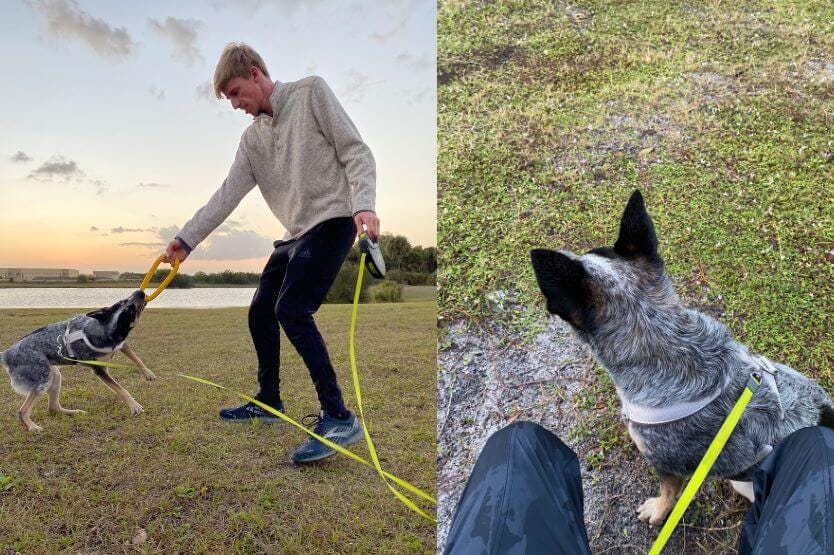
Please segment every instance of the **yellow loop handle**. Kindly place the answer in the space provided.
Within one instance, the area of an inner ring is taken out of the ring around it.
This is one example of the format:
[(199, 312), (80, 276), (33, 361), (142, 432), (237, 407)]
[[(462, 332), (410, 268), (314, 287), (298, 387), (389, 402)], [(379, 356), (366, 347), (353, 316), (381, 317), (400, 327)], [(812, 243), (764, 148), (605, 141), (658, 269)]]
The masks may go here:
[[(155, 291), (146, 297), (145, 302), (148, 303), (154, 299), (167, 287), (177, 274), (180, 265), (178, 258), (174, 257), (173, 260), (172, 268), (168, 275), (157, 288)], [(160, 255), (156, 260), (145, 276), (140, 286), (140, 291), (144, 291), (149, 284), (155, 272), (164, 259), (165, 255)]]

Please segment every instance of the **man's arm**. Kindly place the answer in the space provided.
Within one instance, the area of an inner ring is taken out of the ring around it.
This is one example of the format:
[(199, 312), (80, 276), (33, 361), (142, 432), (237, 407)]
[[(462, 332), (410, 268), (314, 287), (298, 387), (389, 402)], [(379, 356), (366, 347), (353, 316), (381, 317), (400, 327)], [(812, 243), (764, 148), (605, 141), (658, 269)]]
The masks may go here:
[(339, 160), (344, 166), (350, 189), (353, 215), (357, 226), (357, 231), (361, 232), (362, 223), (366, 225), (372, 238), (377, 238), (379, 231), (379, 222), (374, 212), (375, 206), (376, 170), (375, 161), (369, 148), (363, 141), (357, 129), (325, 81), (319, 77), (314, 77), (313, 82), (311, 100), (312, 110), (322, 132), (335, 149)]
[(199, 209), (185, 225), (177, 236), (167, 247), (165, 261), (169, 262), (175, 256), (181, 261), (185, 260), (192, 250), (200, 243), (226, 219), (237, 206), (243, 198), (256, 184), (248, 157), (241, 142), (234, 161), (227, 177), (205, 206)]

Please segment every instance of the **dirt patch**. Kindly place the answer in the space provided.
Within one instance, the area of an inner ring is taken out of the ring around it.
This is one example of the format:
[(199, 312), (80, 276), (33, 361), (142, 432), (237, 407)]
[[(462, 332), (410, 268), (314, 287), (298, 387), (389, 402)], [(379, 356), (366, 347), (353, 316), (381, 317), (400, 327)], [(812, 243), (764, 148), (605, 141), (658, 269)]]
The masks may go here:
[(485, 70), (494, 71), (520, 55), (517, 47), (510, 45), (504, 45), (495, 48), (469, 52), (464, 61), (438, 61), (438, 74), (437, 81), (439, 87), (454, 81), (462, 80), (471, 73)]
[[(577, 452), (580, 463), (585, 501), (585, 522), (593, 553), (647, 553), (658, 532), (637, 519), (635, 510), (646, 498), (657, 495), (659, 482), (646, 462), (631, 444), (607, 446), (602, 464), (589, 463), (600, 450), (601, 427), (622, 426), (615, 418), (600, 418), (598, 402), (608, 403), (614, 394), (611, 388), (607, 400), (595, 397), (588, 408), (588, 391), (598, 392), (594, 358), (559, 318), (549, 318), (546, 330), (527, 345), (515, 344), (502, 328), (486, 329), (462, 322), (450, 325), (442, 335), (438, 363), (438, 550), (443, 548), (457, 503), (480, 450), (493, 432), (517, 420), (537, 422), (557, 435)], [(722, 483), (708, 483), (698, 496), (709, 501), (693, 505), (666, 548), (669, 553), (703, 553), (706, 545), (712, 553), (733, 553), (745, 504), (733, 498), (728, 506), (722, 499), (730, 498), (730, 490)]]

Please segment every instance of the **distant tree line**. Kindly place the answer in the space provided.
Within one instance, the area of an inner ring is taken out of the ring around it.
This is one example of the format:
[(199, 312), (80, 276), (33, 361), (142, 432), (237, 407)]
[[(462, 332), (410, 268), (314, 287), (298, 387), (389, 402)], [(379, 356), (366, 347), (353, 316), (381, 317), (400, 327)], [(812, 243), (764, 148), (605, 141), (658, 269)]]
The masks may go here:
[[(361, 302), (365, 302), (371, 298), (378, 301), (392, 301), (401, 300), (402, 285), (435, 285), (437, 264), (437, 249), (433, 247), (412, 246), (404, 236), (383, 234), (379, 239), (387, 271), (385, 280), (376, 280), (366, 272), (360, 297)], [(175, 288), (188, 288), (203, 285), (257, 285), (260, 277), (260, 273), (226, 271), (218, 273), (197, 272), (193, 275), (179, 273), (168, 287)], [(360, 255), (358, 244), (353, 247), (328, 294), (325, 302), (352, 302), (358, 270)], [(141, 282), (145, 274), (127, 272), (120, 275), (121, 280)], [(150, 283), (159, 283), (168, 275), (169, 270), (159, 268), (154, 275)]]

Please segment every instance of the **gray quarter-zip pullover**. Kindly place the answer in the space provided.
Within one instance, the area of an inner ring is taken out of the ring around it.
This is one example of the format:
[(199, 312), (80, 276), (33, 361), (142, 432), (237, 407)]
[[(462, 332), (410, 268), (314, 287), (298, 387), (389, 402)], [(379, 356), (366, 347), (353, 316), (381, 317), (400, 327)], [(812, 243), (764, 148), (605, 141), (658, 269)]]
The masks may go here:
[(285, 240), (296, 238), (321, 222), (336, 217), (351, 216), (360, 211), (374, 210), (376, 169), (372, 153), (329, 87), (321, 77), (312, 76), (292, 83), (277, 82), (269, 100), (273, 113), (272, 117), (262, 114), (244, 131), (235, 159), (226, 179), (204, 207), (200, 208), (184, 226), (178, 236), (193, 249), (223, 222), (251, 189), (257, 184), (268, 206), (286, 229)]

